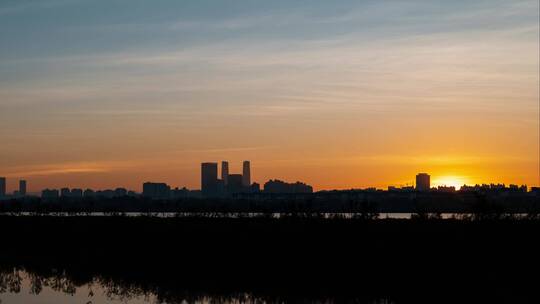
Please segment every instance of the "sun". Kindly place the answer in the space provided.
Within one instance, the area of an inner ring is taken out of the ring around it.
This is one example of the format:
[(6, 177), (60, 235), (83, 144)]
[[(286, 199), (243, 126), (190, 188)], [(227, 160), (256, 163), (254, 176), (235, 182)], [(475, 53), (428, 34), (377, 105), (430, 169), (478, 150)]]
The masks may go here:
[(432, 181), (432, 187), (444, 186), (451, 187), (455, 187), (458, 191), (463, 185), (467, 184), (467, 178), (462, 176), (443, 176), (435, 178)]

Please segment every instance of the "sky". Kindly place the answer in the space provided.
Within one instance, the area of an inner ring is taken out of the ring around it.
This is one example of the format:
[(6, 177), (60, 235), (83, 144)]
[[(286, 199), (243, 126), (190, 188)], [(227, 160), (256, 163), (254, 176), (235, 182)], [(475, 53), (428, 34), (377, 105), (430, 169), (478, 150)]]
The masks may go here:
[(252, 162), (252, 179), (262, 184), (269, 179), (309, 182), (317, 190), (411, 185), (417, 172), (430, 172), (434, 185), (456, 185), (494, 182), (539, 185), (539, 1), (496, 0), (476, 1), (254, 1), (22, 0), (1, 0), (0, 11), (0, 176), (8, 177), (8, 189), (15, 190), (18, 178), (28, 179), (29, 192), (49, 187), (109, 188), (120, 186), (140, 191), (144, 181), (166, 182), (175, 187), (200, 188), (200, 162), (229, 160), (231, 173), (241, 172), (241, 162), (246, 159)]

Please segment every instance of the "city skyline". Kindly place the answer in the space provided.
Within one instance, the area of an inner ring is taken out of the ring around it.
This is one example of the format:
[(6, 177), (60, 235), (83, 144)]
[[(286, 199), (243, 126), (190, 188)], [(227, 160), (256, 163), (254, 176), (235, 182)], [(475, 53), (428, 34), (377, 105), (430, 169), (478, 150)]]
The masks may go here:
[[(183, 183), (174, 178), (160, 177), (155, 178), (145, 177), (141, 174), (137, 179), (130, 179), (130, 182), (115, 181), (99, 182), (66, 182), (62, 179), (53, 178), (49, 181), (46, 175), (23, 177), (16, 175), (5, 175), (1, 177), (6, 177), (6, 193), (12, 193), (20, 188), (19, 182), (23, 180), (31, 185), (27, 188), (27, 192), (35, 194), (46, 188), (61, 188), (65, 187), (76, 188), (105, 189), (113, 189), (117, 187), (122, 187), (138, 191), (142, 191), (142, 185), (145, 181), (152, 180), (164, 181), (168, 184), (193, 189), (200, 189), (200, 181), (197, 183)], [(335, 187), (323, 187), (314, 185), (309, 176), (291, 175), (293, 178), (284, 177), (279, 175), (264, 175), (256, 174), (253, 180), (259, 182), (279, 178), (289, 181), (293, 181), (302, 180), (314, 186), (317, 191), (324, 190), (336, 190), (359, 189), (371, 188), (384, 189), (393, 186), (397, 187), (412, 186), (416, 185), (415, 178), (416, 172), (410, 171), (410, 176), (399, 181), (384, 183), (385, 182), (357, 184), (356, 186), (338, 185)], [(499, 184), (507, 184), (526, 185), (530, 187), (537, 187), (538, 182), (530, 184), (522, 182), (509, 180), (508, 178), (476, 179), (457, 174), (453, 175), (447, 174), (442, 175), (430, 174), (432, 178), (431, 184), (436, 187), (439, 186), (451, 186), (457, 189), (464, 185)], [(196, 171), (189, 174), (191, 176), (196, 176), (199, 181), (200, 175)], [(239, 170), (233, 170), (236, 172), (241, 172), (242, 167), (238, 167)]]
[[(313, 1), (307, 3), (284, 1), (191, 2), (187, 1), (67, 1), (49, 0), (20, 2), (9, 0), (0, 2), (0, 117), (0, 176), (27, 180), (29, 193), (48, 187), (84, 186), (103, 190), (117, 185), (138, 190), (144, 181), (155, 180), (197, 189), (199, 183), (198, 164), (209, 159), (230, 159), (232, 172), (242, 172), (241, 162), (246, 154), (257, 167), (250, 179), (262, 181), (277, 177), (290, 181), (303, 180), (317, 189), (347, 189), (412, 184), (417, 172), (430, 172), (433, 184), (515, 183), (536, 186), (540, 184), (539, 2), (535, 0), (507, 1)], [(8, 182), (8, 192), (17, 189), (17, 183)]]
[[(199, 173), (200, 179), (199, 187), (189, 187), (166, 181), (150, 181), (147, 179), (140, 183), (139, 187), (126, 187), (121, 184), (103, 188), (95, 188), (82, 185), (69, 185), (49, 186), (39, 189), (30, 187), (30, 191), (27, 190), (27, 179), (17, 179), (12, 181), (8, 178), (0, 176), (0, 196), (5, 195), (23, 196), (27, 194), (34, 195), (40, 194), (45, 190), (58, 190), (60, 195), (63, 190), (74, 190), (81, 191), (81, 197), (83, 190), (99, 191), (104, 190), (121, 190), (125, 192), (144, 193), (146, 186), (153, 187), (150, 191), (154, 192), (158, 192), (155, 187), (164, 187), (168, 187), (168, 191), (181, 189), (200, 191), (204, 194), (211, 196), (223, 191), (229, 191), (227, 188), (229, 176), (235, 179), (231, 183), (237, 184), (235, 190), (256, 186), (257, 192), (263, 180), (258, 181), (245, 178), (245, 172), (251, 177), (251, 161), (242, 161), (242, 174), (232, 173), (229, 169), (229, 161), (221, 161), (221, 163), (213, 162), (202, 162)], [(429, 173), (421, 172), (412, 177), (413, 181), (410, 183), (398, 184), (388, 184), (382, 187), (335, 188), (331, 189), (317, 189), (313, 188), (313, 191), (374, 189), (382, 190), (413, 189), (420, 191), (425, 191), (438, 188), (443, 190), (452, 188), (459, 191), (464, 186), (472, 187), (489, 185), (526, 187), (536, 191), (539, 187), (532, 185), (513, 183), (486, 182), (482, 183), (460, 183), (460, 179), (448, 180), (448, 177), (435, 177), (434, 181), (443, 181), (443, 182), (432, 182), (432, 177)], [(280, 181), (296, 183), (304, 180), (287, 180), (278, 176), (266, 179), (266, 181)], [(11, 188), (7, 186), (11, 185), (18, 184), (18, 188)], [(217, 168), (221, 164), (221, 169)], [(205, 187), (210, 189), (205, 191)], [(448, 182), (444, 182), (446, 178)]]

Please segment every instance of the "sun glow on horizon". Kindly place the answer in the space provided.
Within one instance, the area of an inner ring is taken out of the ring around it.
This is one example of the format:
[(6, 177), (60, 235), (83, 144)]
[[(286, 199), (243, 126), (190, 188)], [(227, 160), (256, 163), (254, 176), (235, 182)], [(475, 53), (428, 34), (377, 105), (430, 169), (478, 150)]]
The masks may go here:
[(442, 176), (434, 178), (431, 183), (433, 187), (444, 186), (451, 187), (455, 187), (457, 191), (458, 190), (464, 185), (470, 184), (469, 180), (466, 177), (462, 176), (457, 176), (449, 175), (447, 176)]

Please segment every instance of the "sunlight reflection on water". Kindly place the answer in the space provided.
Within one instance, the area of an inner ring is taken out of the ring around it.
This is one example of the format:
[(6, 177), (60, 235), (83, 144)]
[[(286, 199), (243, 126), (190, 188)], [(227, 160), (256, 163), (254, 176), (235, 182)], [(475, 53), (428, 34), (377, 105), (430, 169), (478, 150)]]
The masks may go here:
[(120, 296), (112, 294), (97, 281), (79, 286), (73, 286), (64, 279), (45, 279), (41, 289), (36, 291), (36, 287), (32, 285), (32, 276), (23, 271), (18, 271), (21, 280), (18, 289), (15, 285), (11, 284), (9, 289), (4, 292), (0, 289), (0, 304), (53, 304), (81, 303), (86, 304), (109, 303), (137, 304), (150, 303), (155, 303), (156, 297), (153, 295), (138, 295)]

